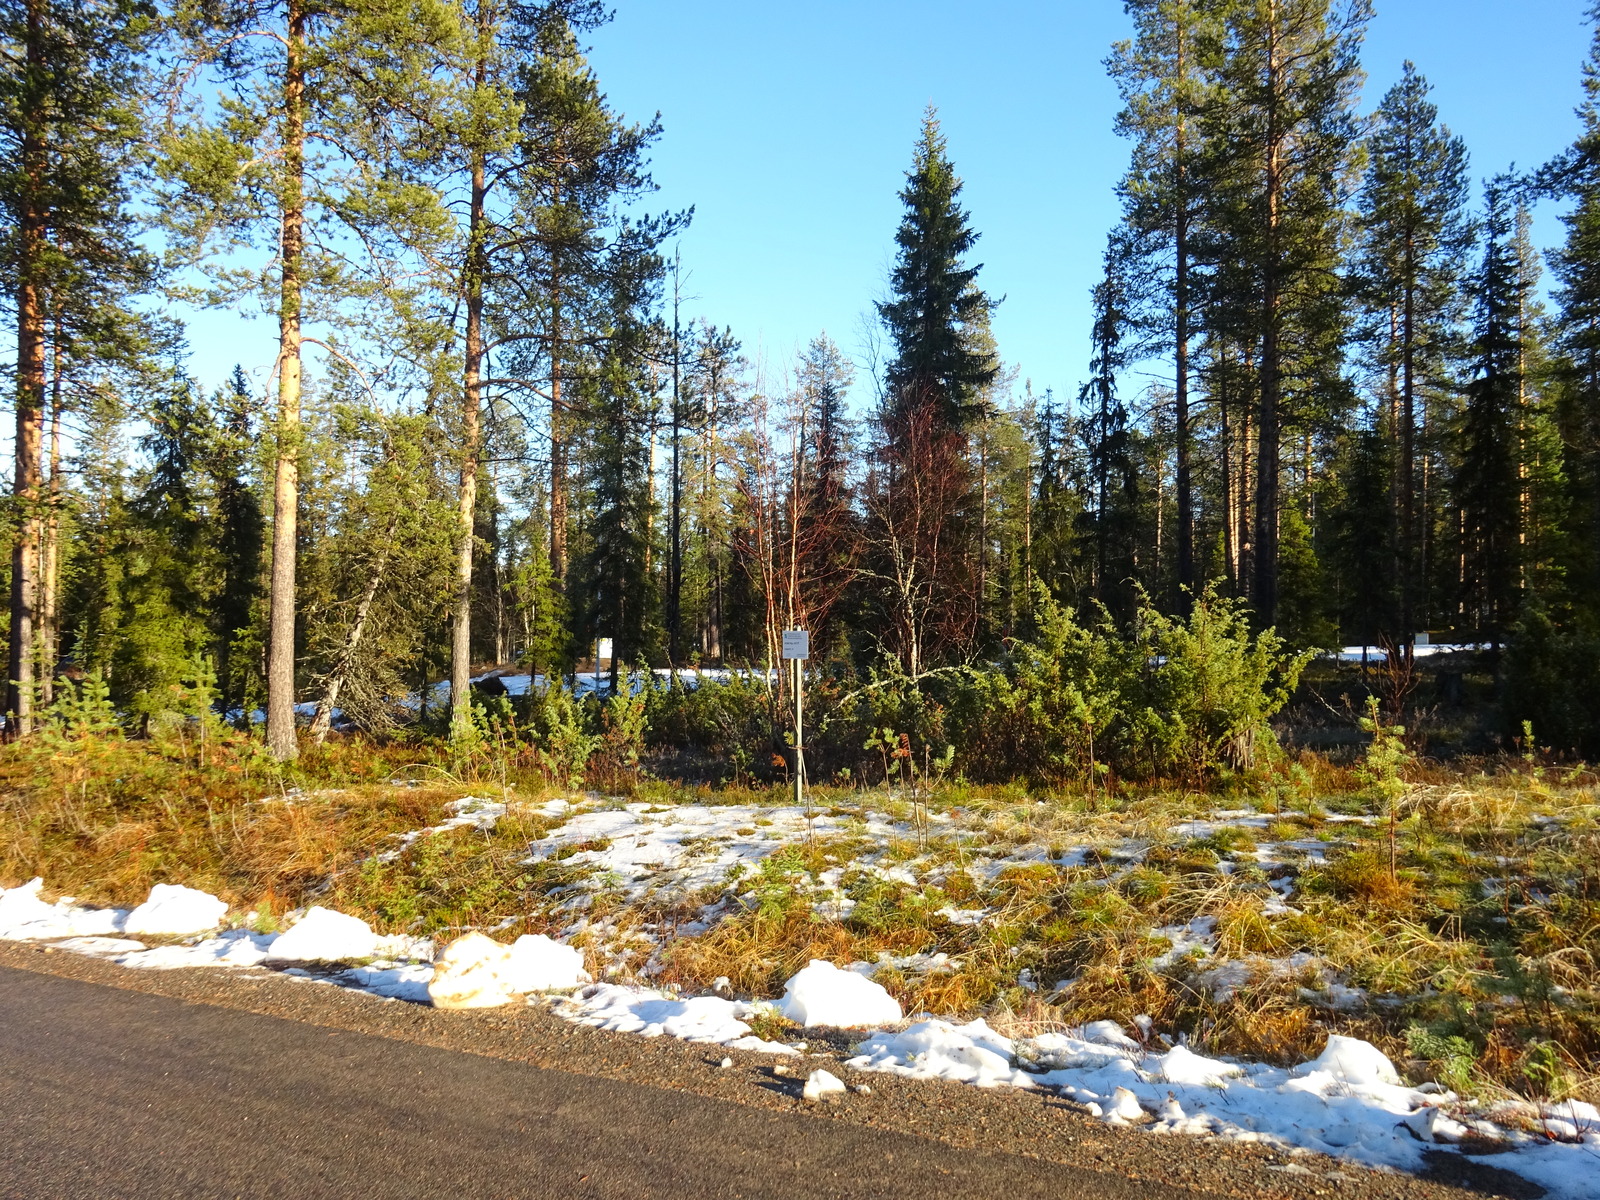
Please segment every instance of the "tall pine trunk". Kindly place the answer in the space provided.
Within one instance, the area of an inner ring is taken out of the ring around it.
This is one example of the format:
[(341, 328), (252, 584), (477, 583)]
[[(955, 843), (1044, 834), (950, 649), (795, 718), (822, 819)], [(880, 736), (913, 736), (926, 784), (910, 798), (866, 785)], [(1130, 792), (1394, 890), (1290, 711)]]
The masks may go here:
[(301, 439), (302, 283), (304, 236), (304, 164), (306, 107), (305, 84), (305, 49), (307, 14), (300, 0), (288, 0), (284, 90), (283, 185), (281, 245), (279, 403), (274, 490), (274, 525), (269, 610), (267, 741), (272, 754), (281, 761), (293, 760), (298, 753), (294, 714), (298, 460)]
[(1280, 333), (1282, 318), (1280, 225), (1283, 181), (1280, 108), (1282, 88), (1276, 11), (1273, 5), (1269, 54), (1269, 108), (1264, 152), (1265, 248), (1262, 287), (1262, 323), (1259, 413), (1257, 423), (1256, 511), (1254, 515), (1252, 600), (1258, 620), (1265, 626), (1276, 622), (1278, 599), (1278, 525), (1280, 461), (1281, 365)]
[[(1177, 577), (1180, 613), (1189, 611), (1195, 581), (1193, 542), (1193, 503), (1191, 479), (1191, 432), (1189, 410), (1189, 213), (1187, 195), (1186, 130), (1182, 91), (1178, 92), (1174, 149), (1175, 195), (1174, 228), (1174, 359), (1175, 373), (1174, 410), (1176, 430), (1176, 475), (1175, 480)], [(1186, 44), (1184, 38), (1185, 26), (1180, 18), (1177, 27), (1177, 75), (1180, 82), (1185, 78)]]
[[(32, 730), (36, 652), (34, 644), (41, 523), (41, 457), (46, 375), (45, 346), (45, 300), (39, 279), (47, 252), (48, 222), (44, 198), (47, 149), (36, 113), (24, 118), (19, 164), (26, 196), (16, 234), (16, 288), (17, 338), (15, 459), (13, 489), (17, 500), (18, 524), (12, 551), (7, 701), (7, 733), (13, 737), (25, 736)], [(46, 71), (42, 0), (31, 0), (27, 7), (26, 69), (32, 74)]]
[(1406, 238), (1403, 311), (1401, 324), (1402, 352), (1401, 477), (1400, 545), (1399, 550), (1402, 566), (1400, 585), (1401, 608), (1399, 637), (1410, 643), (1417, 631), (1416, 593), (1417, 523), (1416, 489), (1415, 302), (1417, 272), (1415, 234), (1408, 231)]
[(41, 553), (38, 645), (40, 649), (38, 690), (40, 705), (47, 707), (54, 702), (55, 671), (59, 655), (60, 561), (62, 486), (61, 460), (62, 378), (61, 350), (58, 330), (56, 343), (53, 348), (55, 361), (50, 418), (49, 447), (48, 507), (43, 527), (43, 540)]
[[(452, 739), (463, 737), (471, 731), (470, 685), (471, 610), (478, 461), (480, 455), (483, 340), (484, 228), (487, 186), (483, 152), (473, 151), (469, 227), (469, 241), (466, 265), (466, 319), (464, 364), (462, 458), (459, 480), (457, 527), (457, 569), (451, 657)], [(485, 67), (480, 61), (478, 85), (482, 86)]]

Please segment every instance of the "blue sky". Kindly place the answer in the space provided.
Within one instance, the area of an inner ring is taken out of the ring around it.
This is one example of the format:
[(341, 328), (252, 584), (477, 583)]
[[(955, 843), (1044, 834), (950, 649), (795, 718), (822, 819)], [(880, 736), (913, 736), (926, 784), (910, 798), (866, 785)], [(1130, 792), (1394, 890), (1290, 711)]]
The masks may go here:
[[(824, 329), (849, 353), (859, 349), (859, 322), (885, 285), (899, 211), (898, 194), (925, 104), (937, 104), (974, 224), (985, 287), (1006, 298), (994, 321), (1002, 354), (1040, 389), (1074, 392), (1087, 360), (1088, 288), (1094, 283), (1106, 231), (1118, 214), (1113, 190), (1128, 151), (1111, 130), (1118, 100), (1102, 61), (1128, 27), (1118, 0), (994, 0), (982, 6), (948, 0), (811, 0), (803, 4), (718, 0), (616, 0), (616, 20), (592, 36), (592, 61), (614, 106), (635, 119), (660, 111), (666, 131), (653, 156), (661, 208), (697, 207), (693, 226), (681, 241), (691, 314), (728, 325), (777, 372), (808, 339)], [(1369, 77), (1362, 109), (1370, 110), (1410, 56), (1433, 83), (1442, 118), (1469, 143), (1475, 177), (1542, 162), (1571, 142), (1587, 35), (1580, 0), (1381, 0), (1363, 54)], [(194, 328), (192, 368), (207, 384), (219, 382), (238, 360), (262, 378), (274, 354), (275, 324), (210, 313)], [(1555, 245), (1562, 229), (1548, 211), (1536, 225), (1540, 244)]]
[[(984, 285), (1007, 298), (994, 319), (1001, 352), (1041, 389), (1075, 392), (1087, 359), (1088, 290), (1096, 278), (1106, 231), (1118, 214), (1113, 189), (1127, 161), (1127, 145), (1111, 130), (1119, 100), (1102, 62), (1129, 27), (1118, 0), (992, 0), (984, 6), (940, 0), (819, 0), (798, 4), (719, 0), (618, 0), (614, 23), (592, 36), (592, 60), (612, 102), (632, 117), (660, 110), (666, 131), (654, 158), (662, 206), (696, 205), (696, 220), (680, 244), (698, 312), (727, 325), (775, 364), (823, 328), (849, 352), (858, 343), (857, 322), (885, 283), (899, 211), (897, 198), (925, 104), (937, 104), (979, 241)], [(1363, 55), (1369, 75), (1362, 109), (1374, 106), (1409, 56), (1433, 83), (1441, 117), (1469, 143), (1475, 177), (1544, 161), (1571, 141), (1587, 34), (1578, 0), (1380, 0)], [(1554, 216), (1542, 213), (1538, 231), (1545, 246), (1561, 237)]]

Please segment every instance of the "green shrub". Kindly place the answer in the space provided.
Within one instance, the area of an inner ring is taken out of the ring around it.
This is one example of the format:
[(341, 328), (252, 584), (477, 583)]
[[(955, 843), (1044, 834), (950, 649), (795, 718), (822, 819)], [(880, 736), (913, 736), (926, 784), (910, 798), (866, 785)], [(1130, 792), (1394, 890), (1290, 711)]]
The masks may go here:
[(1080, 625), (1073, 614), (1040, 591), (1035, 598), (1035, 636), (1013, 643), (1008, 660), (996, 671), (973, 673), (952, 703), (959, 715), (958, 751), (964, 764), (991, 764), (995, 772), (1015, 771), (1043, 780), (1090, 776), (1101, 763), (1132, 777), (1203, 773), (1224, 765), (1251, 766), (1258, 741), (1271, 735), (1267, 722), (1286, 702), (1310, 654), (1292, 654), (1273, 630), (1252, 634), (1244, 604), (1218, 596), (1208, 587), (1186, 619), (1164, 616), (1144, 598), (1129, 631), (1119, 630), (1103, 608), (1093, 626)]
[(1600, 632), (1580, 621), (1559, 626), (1544, 609), (1535, 607), (1526, 612), (1510, 637), (1504, 662), (1504, 733), (1509, 737), (1519, 732), (1527, 721), (1541, 742), (1557, 750), (1592, 758), (1600, 755), (1600, 708), (1593, 700), (1600, 687)]

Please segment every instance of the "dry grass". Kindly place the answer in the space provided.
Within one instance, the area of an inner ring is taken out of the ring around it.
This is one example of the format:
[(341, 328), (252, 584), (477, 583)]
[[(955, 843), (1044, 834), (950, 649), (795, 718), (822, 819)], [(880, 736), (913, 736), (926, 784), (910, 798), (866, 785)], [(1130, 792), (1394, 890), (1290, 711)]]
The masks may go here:
[[(418, 839), (390, 862), (376, 858), (401, 833), (440, 823), (446, 803), (469, 793), (533, 800), (544, 793), (543, 777), (504, 762), (454, 762), (439, 748), (335, 744), (282, 774), (245, 741), (195, 744), (90, 740), (63, 752), (0, 748), (0, 885), (37, 875), (90, 903), (134, 904), (157, 882), (190, 884), (271, 915), (316, 900), (362, 915), (384, 930), (443, 934), (466, 927), (565, 934), (585, 949), (592, 971), (698, 988), (726, 975), (741, 994), (772, 997), (810, 958), (887, 963), (875, 975), (910, 1011), (987, 1018), (1000, 1032), (1039, 1033), (1093, 1019), (1146, 1017), (1213, 1053), (1288, 1064), (1315, 1055), (1331, 1030), (1369, 1038), (1418, 1079), (1436, 1077), (1484, 1094), (1600, 1097), (1600, 810), (1592, 774), (1543, 772), (1516, 761), (1478, 764), (1465, 773), (1425, 764), (1401, 808), (1392, 846), (1384, 823), (1334, 820), (1328, 814), (1377, 815), (1346, 769), (1309, 754), (1213, 792), (1118, 789), (1116, 795), (1031, 797), (1021, 789), (948, 788), (926, 801), (936, 820), (919, 834), (910, 800), (886, 790), (816, 789), (815, 806), (846, 822), (843, 832), (798, 841), (751, 876), (691, 895), (656, 893), (633, 899), (587, 867), (529, 859), (528, 847), (552, 822), (515, 804), (491, 834), (469, 829)], [(679, 788), (656, 780), (623, 780), (626, 793), (649, 804), (787, 804), (783, 790)], [(1154, 928), (1215, 917), (1210, 954), (1158, 967)], [(1227, 825), (1200, 839), (1173, 836), (1177, 822), (1246, 806), (1271, 816), (1264, 826)], [(818, 915), (819, 876), (840, 866), (852, 910), (844, 920)], [(1253, 964), (1244, 985), (1220, 1000), (1207, 975), (1218, 962)], [(1365, 990), (1372, 1002), (1352, 1012), (1314, 1003), (1332, 983)], [(1320, 854), (1256, 863), (1257, 845), (1315, 840)], [(912, 831), (882, 843), (866, 830), (868, 811), (898, 817)], [(1293, 879), (1292, 912), (1268, 915), (1269, 877)], [(939, 914), (947, 907), (985, 909), (982, 924), (955, 924)], [(713, 906), (722, 915), (705, 933), (683, 934)], [(1059, 865), (1065, 851), (1087, 846), (1081, 867)], [(1293, 954), (1312, 956), (1315, 967), (1284, 969)], [(1024, 860), (1001, 868), (992, 861), (1014, 853)]]

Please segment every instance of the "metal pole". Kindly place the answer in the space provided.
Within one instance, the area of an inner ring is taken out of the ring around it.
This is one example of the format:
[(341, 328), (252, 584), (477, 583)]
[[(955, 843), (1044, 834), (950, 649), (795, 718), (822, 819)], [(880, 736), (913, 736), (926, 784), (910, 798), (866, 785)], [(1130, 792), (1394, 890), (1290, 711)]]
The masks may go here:
[(803, 807), (803, 791), (804, 767), (802, 726), (803, 714), (803, 661), (797, 658), (793, 660), (795, 675), (795, 762), (794, 779), (795, 803), (797, 807)]

